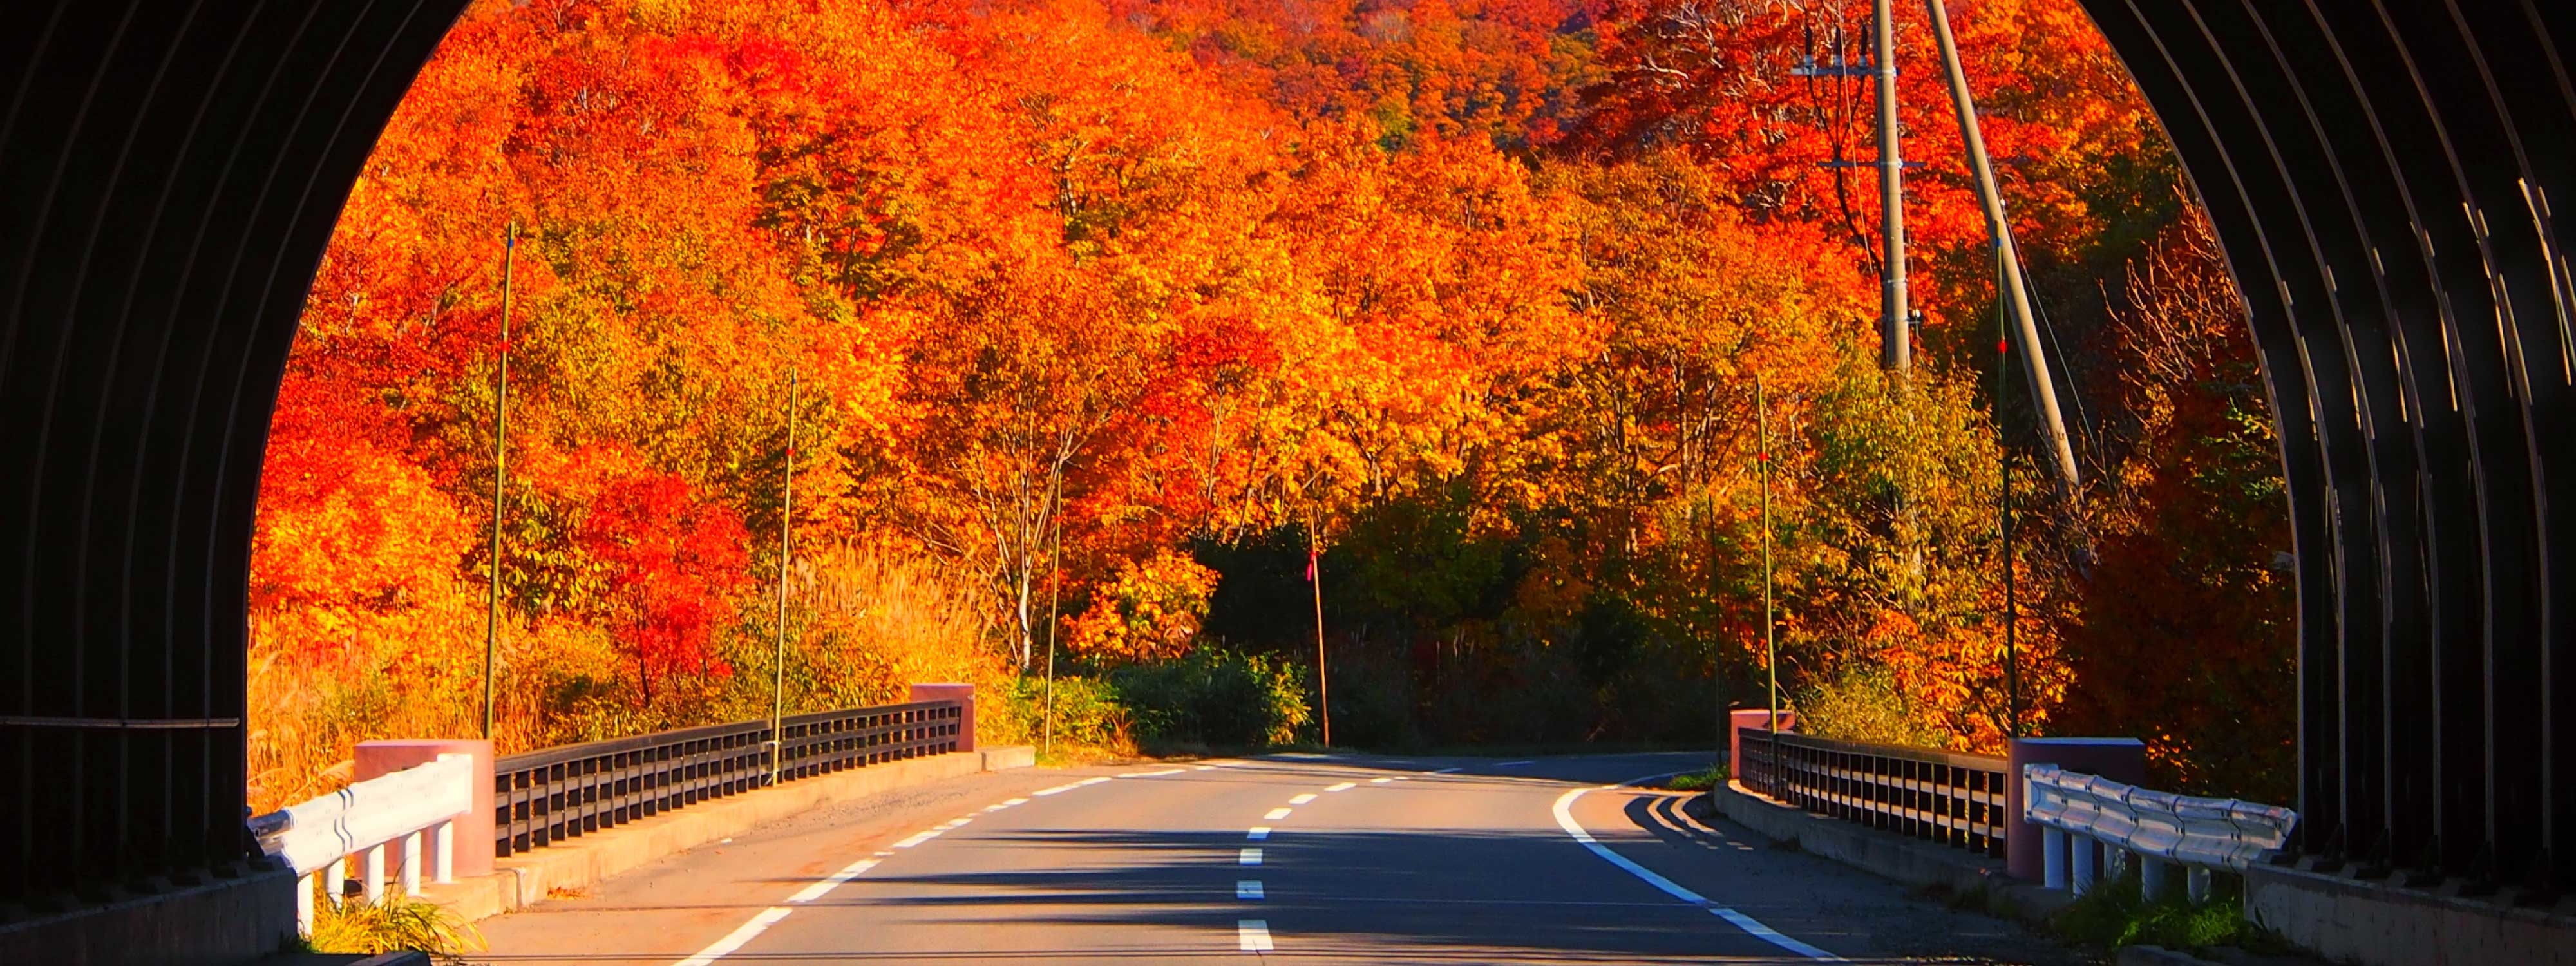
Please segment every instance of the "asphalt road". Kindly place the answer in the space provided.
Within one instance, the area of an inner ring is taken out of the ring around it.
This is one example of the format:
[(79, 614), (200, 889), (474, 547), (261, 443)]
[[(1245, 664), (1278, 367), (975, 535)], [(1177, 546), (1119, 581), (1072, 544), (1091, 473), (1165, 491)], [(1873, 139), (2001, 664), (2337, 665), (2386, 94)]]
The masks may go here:
[(1513, 760), (1332, 755), (997, 773), (890, 793), (670, 858), (592, 889), (481, 925), (491, 950), (474, 961), (676, 964), (1245, 961), (1253, 957), (1403, 963), (1804, 962), (1818, 961), (2073, 964), (2085, 957), (1999, 920), (1954, 910), (1816, 857), (1773, 849), (1743, 830), (1679, 808), (1683, 796), (1609, 786), (1699, 764), (1688, 755), (1591, 756)]

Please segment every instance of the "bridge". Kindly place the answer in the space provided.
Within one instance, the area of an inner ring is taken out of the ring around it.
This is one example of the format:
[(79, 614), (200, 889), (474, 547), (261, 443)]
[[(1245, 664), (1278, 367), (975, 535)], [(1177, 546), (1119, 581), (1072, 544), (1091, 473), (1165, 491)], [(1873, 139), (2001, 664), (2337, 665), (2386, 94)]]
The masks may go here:
[[(2159, 115), (2217, 229), (2247, 302), (2277, 420), (2298, 548), (2300, 713), (2297, 863), (2349, 893), (2420, 888), (2522, 914), (2559, 906), (2576, 869), (2576, 612), (2576, 455), (2569, 449), (2576, 289), (2554, 207), (2576, 194), (2575, 11), (2534, 0), (2083, 0)], [(134, 0), (32, 0), (0, 12), (0, 465), (0, 904), (17, 922), (129, 912), (182, 892), (206, 903), (169, 916), (221, 919), (247, 883), (273, 872), (244, 824), (244, 597), (257, 482), (268, 414), (311, 276), (360, 163), (463, 0), (301, 0), (183, 5)], [(1227, 808), (1349, 771), (1320, 765), (1267, 766)], [(1178, 777), (1122, 784), (1097, 799), (1216, 780)], [(1511, 876), (1578, 874), (1501, 851)], [(234, 937), (236, 960), (276, 937)], [(1501, 907), (1504, 891), (1459, 893)], [(1602, 780), (1588, 765), (1559, 777)]]

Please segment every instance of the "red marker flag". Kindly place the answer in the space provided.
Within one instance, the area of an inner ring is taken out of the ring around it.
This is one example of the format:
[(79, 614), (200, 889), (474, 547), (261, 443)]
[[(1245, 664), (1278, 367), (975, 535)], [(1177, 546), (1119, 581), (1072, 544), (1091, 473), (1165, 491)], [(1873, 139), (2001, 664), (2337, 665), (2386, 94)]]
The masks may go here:
[(1315, 581), (1317, 569), (1317, 557), (1315, 551), (1310, 548), (1305, 574), (1305, 580), (1310, 583)]

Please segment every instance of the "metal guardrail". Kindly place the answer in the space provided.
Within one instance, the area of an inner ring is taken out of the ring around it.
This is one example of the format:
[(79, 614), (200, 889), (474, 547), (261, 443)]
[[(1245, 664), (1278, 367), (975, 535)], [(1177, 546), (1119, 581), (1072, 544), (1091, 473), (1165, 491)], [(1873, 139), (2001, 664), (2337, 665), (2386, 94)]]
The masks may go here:
[[(2033, 764), (2025, 767), (2024, 818), (2044, 827), (2044, 886), (2084, 894), (2090, 891), (2102, 866), (2116, 868), (2132, 855), (2140, 860), (2141, 889), (2150, 900), (2166, 894), (2171, 865), (2188, 867), (2187, 892), (2194, 903), (2208, 898), (2210, 870), (2242, 871), (2251, 865), (2267, 862), (2284, 848), (2300, 817), (2291, 809), (2230, 799), (2195, 798), (2141, 788), (2097, 776), (2067, 771), (2055, 765)], [(2096, 847), (2107, 854), (2097, 862)]]
[(2008, 769), (2005, 759), (1917, 748), (1839, 741), (1748, 727), (1740, 735), (1744, 761), (1739, 778), (1745, 785), (1802, 808), (1858, 824), (2001, 858), (2005, 850)]
[(298, 874), (296, 901), (299, 928), (309, 936), (314, 920), (314, 880), (319, 874), (325, 891), (336, 904), (344, 893), (343, 863), (349, 855), (363, 853), (362, 893), (370, 904), (382, 898), (386, 877), (386, 845), (399, 842), (401, 850), (400, 886), (405, 895), (419, 895), (424, 841), (427, 837), (435, 883), (453, 882), (453, 822), (473, 809), (474, 761), (470, 755), (446, 754), (431, 762), (355, 783), (342, 790), (251, 819), (248, 825), (265, 852)]
[[(699, 727), (553, 748), (495, 760), (495, 856), (501, 858), (709, 800), (767, 786), (772, 782), (769, 722), (757, 721)], [(960, 743), (963, 704), (953, 699), (798, 715), (782, 719), (777, 781), (786, 781), (888, 761), (954, 751)]]

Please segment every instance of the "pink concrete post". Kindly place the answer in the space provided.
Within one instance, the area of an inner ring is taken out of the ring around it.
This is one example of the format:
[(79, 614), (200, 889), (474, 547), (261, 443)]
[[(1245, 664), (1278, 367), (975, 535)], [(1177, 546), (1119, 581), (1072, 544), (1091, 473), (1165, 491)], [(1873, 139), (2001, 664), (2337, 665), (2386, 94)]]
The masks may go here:
[(2007, 805), (2003, 823), (2006, 830), (2007, 870), (2013, 877), (2030, 882), (2041, 882), (2044, 874), (2043, 839), (2044, 827), (2023, 820), (2026, 764), (2048, 764), (2133, 785), (2144, 779), (2144, 743), (2134, 738), (2029, 738), (2012, 740), (2007, 759)]
[[(1730, 711), (1729, 742), (1730, 746), (1728, 759), (1730, 776), (1738, 780), (1742, 779), (1742, 772), (1740, 767), (1741, 733), (1745, 728), (1760, 729), (1768, 727), (1770, 714), (1769, 709), (1737, 709)], [(1797, 716), (1793, 711), (1783, 710), (1779, 712), (1780, 731), (1795, 731)]]
[(957, 752), (971, 752), (976, 749), (975, 735), (976, 721), (974, 686), (970, 683), (915, 683), (910, 686), (908, 702), (958, 700), (962, 707)]
[(361, 742), (356, 746), (354, 780), (361, 781), (435, 761), (440, 754), (466, 754), (473, 757), (473, 783), (469, 811), (453, 823), (453, 872), (458, 878), (490, 874), (494, 858), (494, 760), (490, 741), (477, 739), (416, 739)]

